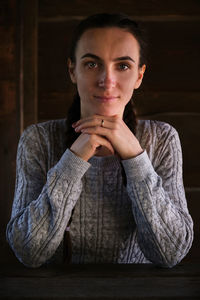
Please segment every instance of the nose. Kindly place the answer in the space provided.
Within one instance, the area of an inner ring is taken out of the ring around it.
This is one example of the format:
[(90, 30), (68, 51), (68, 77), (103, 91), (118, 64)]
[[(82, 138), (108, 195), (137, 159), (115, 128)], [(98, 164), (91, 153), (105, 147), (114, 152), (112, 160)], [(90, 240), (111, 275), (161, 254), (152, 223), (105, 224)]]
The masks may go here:
[(108, 69), (103, 69), (101, 73), (98, 80), (98, 86), (105, 89), (110, 89), (116, 86), (116, 79), (114, 74), (112, 70)]

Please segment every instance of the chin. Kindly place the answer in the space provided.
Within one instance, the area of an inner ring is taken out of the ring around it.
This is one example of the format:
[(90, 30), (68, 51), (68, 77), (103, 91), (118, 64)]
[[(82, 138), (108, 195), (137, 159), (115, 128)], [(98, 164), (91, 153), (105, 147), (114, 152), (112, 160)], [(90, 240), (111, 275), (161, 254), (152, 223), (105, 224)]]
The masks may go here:
[(114, 112), (103, 111), (99, 112), (99, 111), (94, 114), (105, 116), (110, 117), (111, 117), (115, 115), (118, 115), (120, 113)]
[(123, 111), (119, 110), (120, 109), (102, 108), (104, 109), (99, 109), (95, 111), (95, 114), (100, 115), (106, 116), (110, 117), (108, 116), (120, 115), (122, 116), (123, 115)]

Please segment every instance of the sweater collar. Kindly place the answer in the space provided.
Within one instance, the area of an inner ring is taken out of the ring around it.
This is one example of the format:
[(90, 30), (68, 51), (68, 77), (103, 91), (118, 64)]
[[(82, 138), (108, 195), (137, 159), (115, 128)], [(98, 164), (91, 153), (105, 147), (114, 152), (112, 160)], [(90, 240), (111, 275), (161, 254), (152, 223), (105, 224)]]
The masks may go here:
[(94, 156), (88, 161), (93, 167), (97, 167), (101, 168), (108, 169), (118, 168), (120, 165), (120, 158), (114, 155), (110, 156), (108, 156), (102, 157)]

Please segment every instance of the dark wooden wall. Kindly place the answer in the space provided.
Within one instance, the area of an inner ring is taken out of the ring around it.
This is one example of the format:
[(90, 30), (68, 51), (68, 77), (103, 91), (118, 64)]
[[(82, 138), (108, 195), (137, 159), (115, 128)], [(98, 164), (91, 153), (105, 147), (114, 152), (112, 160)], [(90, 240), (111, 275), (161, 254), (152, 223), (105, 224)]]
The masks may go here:
[(0, 197), (0, 217), (1, 227), (0, 238), (1, 250), (0, 255), (2, 259), (10, 259), (11, 255), (5, 240), (5, 228), (10, 216), (14, 188), (15, 170), (15, 159), (17, 142), (23, 129), (32, 123), (58, 118), (64, 118), (71, 102), (74, 91), (67, 72), (67, 51), (73, 28), (81, 19), (90, 14), (101, 12), (123, 12), (132, 16), (146, 27), (149, 38), (149, 61), (142, 88), (135, 95), (135, 104), (139, 118), (147, 118), (165, 121), (173, 125), (178, 131), (182, 142), (184, 163), (184, 180), (189, 209), (195, 223), (195, 242), (186, 260), (191, 260), (200, 257), (200, 220), (199, 216), (200, 206), (200, 93), (199, 77), (200, 63), (199, 57), (200, 49), (200, 0), (170, 0), (166, 1), (156, 0), (112, 0), (108, 1), (76, 0), (71, 1), (61, 0), (34, 0), (30, 1), (22, 0), (5, 0), (1, 2), (0, 25), (0, 125), (1, 143), (0, 170), (1, 174)]
[(4, 259), (4, 255), (7, 251), (5, 240), (5, 228), (9, 218), (13, 194), (15, 175), (15, 163), (16, 149), (19, 136), (19, 62), (18, 35), (17, 12), (16, 1), (5, 1), (1, 3), (0, 18), (0, 229), (0, 256), (2, 261)]

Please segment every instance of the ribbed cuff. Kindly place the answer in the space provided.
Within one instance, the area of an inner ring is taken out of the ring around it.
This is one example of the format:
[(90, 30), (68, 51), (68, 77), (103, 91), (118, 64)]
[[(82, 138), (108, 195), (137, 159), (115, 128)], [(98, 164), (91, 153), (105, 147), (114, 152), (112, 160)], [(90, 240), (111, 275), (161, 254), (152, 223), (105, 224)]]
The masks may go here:
[(54, 171), (55, 169), (58, 175), (66, 177), (66, 176), (72, 180), (77, 180), (81, 178), (89, 168), (91, 165), (91, 164), (77, 156), (72, 152), (68, 149), (64, 152), (64, 153), (59, 161), (54, 168)]
[(142, 180), (146, 178), (154, 169), (148, 156), (146, 150), (144, 152), (137, 156), (133, 158), (126, 160), (122, 160), (122, 163), (127, 177), (127, 181), (128, 179), (135, 180)]

